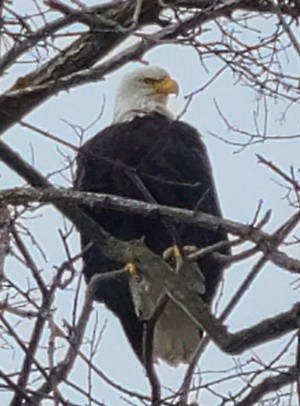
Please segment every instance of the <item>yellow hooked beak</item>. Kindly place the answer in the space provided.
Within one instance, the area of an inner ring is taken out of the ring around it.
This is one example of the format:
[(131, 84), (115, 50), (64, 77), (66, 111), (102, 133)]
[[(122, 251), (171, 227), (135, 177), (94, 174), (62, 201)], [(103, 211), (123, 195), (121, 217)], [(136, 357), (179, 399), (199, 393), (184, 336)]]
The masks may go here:
[(178, 95), (179, 89), (177, 82), (169, 77), (165, 77), (164, 79), (156, 81), (153, 84), (153, 89), (154, 87), (156, 93), (165, 94), (174, 94)]

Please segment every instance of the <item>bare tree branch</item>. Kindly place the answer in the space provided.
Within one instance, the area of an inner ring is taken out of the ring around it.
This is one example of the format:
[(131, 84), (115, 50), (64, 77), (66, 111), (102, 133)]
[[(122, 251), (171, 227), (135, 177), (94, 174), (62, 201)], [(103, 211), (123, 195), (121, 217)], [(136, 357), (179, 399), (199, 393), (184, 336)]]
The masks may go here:
[[(229, 220), (202, 213), (151, 203), (134, 200), (112, 195), (73, 191), (74, 190), (51, 187), (44, 182), (45, 188), (41, 189), (27, 188), (22, 188), (3, 190), (0, 194), (0, 201), (7, 203), (18, 205), (33, 202), (43, 202), (52, 203), (58, 206), (60, 203), (65, 204), (66, 208), (70, 204), (84, 204), (90, 206), (97, 204), (101, 207), (141, 214), (147, 217), (158, 218), (169, 218), (173, 220), (177, 223), (193, 224), (201, 228), (213, 229), (220, 226), (230, 233), (257, 244), (258, 249), (262, 251), (275, 264), (283, 269), (296, 273), (300, 273), (300, 261), (290, 257), (283, 252), (277, 250), (275, 246), (282, 242), (278, 237), (277, 231), (273, 236), (251, 225), (245, 225)], [(298, 212), (285, 224), (293, 227), (298, 223), (300, 214)], [(225, 255), (216, 253), (215, 256), (221, 261), (226, 261)], [(9, 163), (16, 162), (16, 156), (12, 162), (10, 153), (5, 159)], [(2, 143), (0, 146), (0, 159), (4, 159), (1, 150)], [(32, 167), (34, 175), (31, 179), (34, 181), (35, 171)], [(21, 176), (22, 172), (21, 167), (18, 170)], [(290, 228), (288, 228), (288, 233), (290, 232)], [(26, 176), (25, 179), (30, 180)]]
[(4, 275), (4, 266), (5, 258), (7, 254), (9, 249), (10, 233), (10, 216), (9, 211), (5, 205), (1, 204), (0, 205), (0, 283), (1, 285)]
[(30, 406), (33, 404), (38, 404), (42, 400), (44, 396), (52, 391), (66, 378), (72, 367), (78, 354), (78, 351), (82, 341), (86, 326), (89, 320), (90, 315), (92, 310), (92, 300), (87, 290), (87, 292), (85, 300), (80, 317), (79, 318), (76, 326), (72, 332), (70, 339), (70, 346), (68, 351), (63, 361), (51, 370), (49, 376), (48, 380), (33, 394), (28, 404)]

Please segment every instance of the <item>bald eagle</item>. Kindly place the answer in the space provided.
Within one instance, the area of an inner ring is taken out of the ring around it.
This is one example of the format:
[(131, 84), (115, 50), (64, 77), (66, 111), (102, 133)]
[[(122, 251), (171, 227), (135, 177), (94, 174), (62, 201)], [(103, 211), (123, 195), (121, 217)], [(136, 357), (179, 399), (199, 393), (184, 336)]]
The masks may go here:
[[(124, 76), (117, 91), (113, 120), (112, 124), (100, 132), (82, 146), (78, 155), (75, 189), (83, 191), (107, 193), (148, 202), (149, 195), (159, 204), (199, 211), (221, 216), (210, 164), (205, 146), (198, 131), (186, 123), (175, 120), (167, 105), (169, 95), (178, 93), (178, 85), (163, 68), (156, 67), (143, 67)], [(226, 233), (222, 230), (217, 229), (213, 231), (185, 224), (172, 224), (180, 241), (176, 240), (163, 220), (154, 219), (135, 214), (105, 209), (95, 206), (83, 208), (97, 223), (117, 238), (126, 241), (143, 238), (146, 245), (155, 253), (161, 255), (175, 242), (181, 246), (205, 247), (227, 239)], [(106, 305), (119, 319), (127, 337), (137, 357), (143, 362), (143, 333), (147, 314), (153, 305), (155, 293), (147, 286), (141, 293), (126, 275), (101, 281), (96, 293), (96, 299)], [(198, 347), (202, 332), (177, 305), (169, 301), (156, 322), (153, 337), (153, 353), (154, 359), (160, 358), (172, 365), (189, 362)], [(116, 262), (105, 256), (85, 235), (81, 235), (83, 251), (83, 272), (88, 282), (94, 274), (108, 272), (119, 269), (125, 265)], [(210, 305), (221, 277), (222, 267), (212, 256), (205, 256), (198, 259), (199, 277), (204, 279), (203, 299)], [(223, 248), (222, 253), (228, 253), (228, 248)], [(140, 182), (135, 182), (137, 176)]]

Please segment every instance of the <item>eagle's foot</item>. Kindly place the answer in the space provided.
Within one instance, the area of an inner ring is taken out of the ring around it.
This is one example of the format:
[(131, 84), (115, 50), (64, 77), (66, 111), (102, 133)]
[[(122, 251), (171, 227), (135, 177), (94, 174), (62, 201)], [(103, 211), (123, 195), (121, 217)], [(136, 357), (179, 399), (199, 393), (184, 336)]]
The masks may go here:
[(182, 259), (181, 249), (180, 249), (178, 245), (174, 245), (170, 247), (169, 247), (163, 252), (163, 256), (164, 260), (171, 263), (172, 261), (176, 261), (175, 262)]
[(137, 280), (140, 276), (138, 272), (138, 268), (135, 263), (130, 262), (126, 264), (124, 268), (128, 273), (130, 277)]
[(174, 269), (178, 272), (182, 267), (184, 263), (184, 258), (188, 255), (193, 253), (197, 251), (198, 249), (196, 246), (192, 245), (188, 245), (180, 247), (177, 244), (166, 249), (163, 253), (163, 257), (166, 262)]

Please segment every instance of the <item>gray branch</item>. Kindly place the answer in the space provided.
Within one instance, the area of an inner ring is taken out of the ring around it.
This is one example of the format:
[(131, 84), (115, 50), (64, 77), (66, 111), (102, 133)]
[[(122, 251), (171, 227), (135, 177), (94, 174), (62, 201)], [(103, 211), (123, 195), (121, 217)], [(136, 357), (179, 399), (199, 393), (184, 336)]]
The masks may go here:
[[(276, 265), (285, 270), (296, 273), (300, 273), (300, 261), (291, 257), (277, 249), (276, 245), (278, 236), (273, 236), (252, 225), (246, 225), (230, 220), (217, 217), (204, 213), (188, 210), (135, 200), (113, 195), (105, 194), (75, 191), (71, 189), (67, 189), (52, 187), (48, 185), (41, 189), (28, 187), (3, 190), (0, 193), (0, 200), (7, 204), (22, 205), (35, 202), (58, 204), (64, 204), (65, 206), (86, 204), (91, 207), (95, 205), (106, 208), (138, 214), (155, 219), (162, 219), (166, 218), (170, 219), (176, 223), (181, 223), (192, 224), (201, 228), (211, 229), (222, 228), (228, 232), (245, 240), (251, 241)], [(300, 219), (300, 214), (298, 211), (291, 219), (289, 223), (295, 224)], [(214, 254), (220, 261), (225, 260), (223, 255), (216, 253)], [(0, 160), (1, 158), (1, 149), (0, 151)]]
[(4, 276), (4, 264), (6, 256), (7, 255), (9, 250), (10, 234), (10, 218), (9, 211), (6, 205), (0, 203), (0, 286), (1, 288), (1, 283)]

